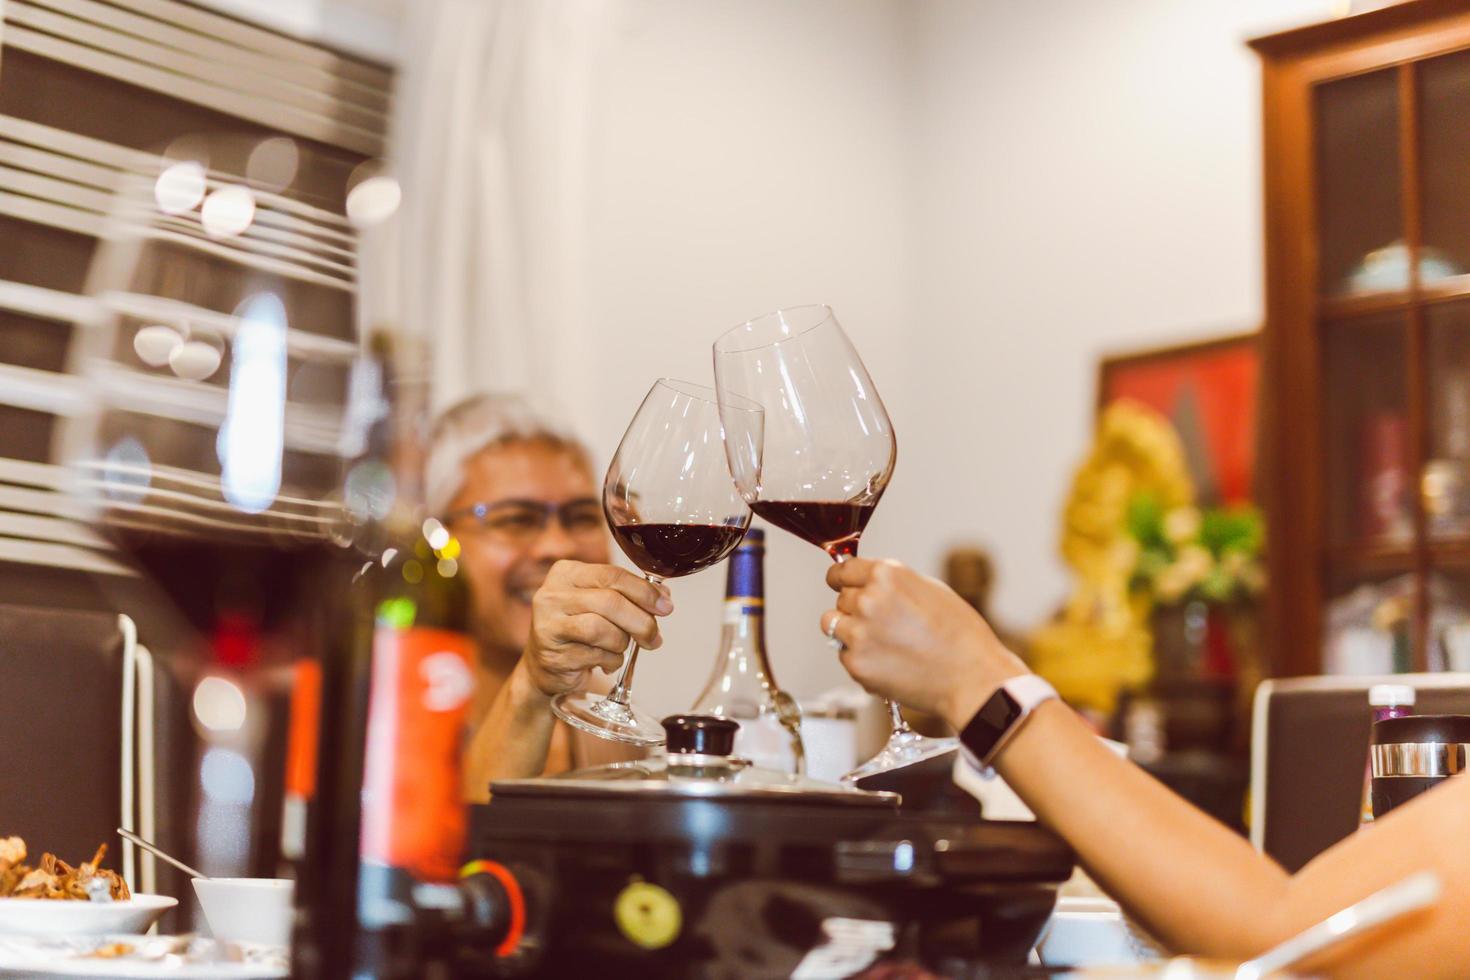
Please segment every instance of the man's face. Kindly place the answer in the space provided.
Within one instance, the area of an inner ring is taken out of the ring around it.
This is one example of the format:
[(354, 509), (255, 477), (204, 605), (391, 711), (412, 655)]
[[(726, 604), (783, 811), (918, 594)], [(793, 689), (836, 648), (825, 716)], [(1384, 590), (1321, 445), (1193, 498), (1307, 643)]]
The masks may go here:
[[(451, 515), (476, 507), (479, 514), (463, 514), (449, 523), (462, 545), (461, 564), (471, 588), (477, 636), (497, 653), (518, 656), (529, 638), (532, 598), (553, 563), (564, 558), (597, 564), (609, 562), (609, 546), (598, 489), (577, 455), (545, 441), (522, 441), (489, 447), (465, 463), (463, 484), (448, 509)], [(562, 508), (556, 515), (546, 518), (548, 504)]]

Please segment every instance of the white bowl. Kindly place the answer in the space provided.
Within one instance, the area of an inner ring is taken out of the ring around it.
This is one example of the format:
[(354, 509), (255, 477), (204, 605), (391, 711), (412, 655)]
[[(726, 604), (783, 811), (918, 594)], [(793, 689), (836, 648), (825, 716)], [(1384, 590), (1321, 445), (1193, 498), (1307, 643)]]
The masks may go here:
[(1122, 914), (1118, 904), (1106, 898), (1061, 897), (1050, 920), (1037, 945), (1037, 952), (1042, 964), (1049, 967), (1092, 967), (1104, 965), (1139, 965), (1158, 959), (1159, 953), (1146, 938), (1138, 934)]
[(278, 946), (289, 944), (293, 918), (294, 881), (282, 879), (241, 878), (195, 878), (193, 886), (213, 936), (220, 940)]
[(135, 894), (126, 901), (103, 902), (14, 898), (0, 898), (0, 934), (51, 935), (98, 935), (119, 933), (142, 934), (165, 913), (178, 904), (177, 899), (162, 895)]

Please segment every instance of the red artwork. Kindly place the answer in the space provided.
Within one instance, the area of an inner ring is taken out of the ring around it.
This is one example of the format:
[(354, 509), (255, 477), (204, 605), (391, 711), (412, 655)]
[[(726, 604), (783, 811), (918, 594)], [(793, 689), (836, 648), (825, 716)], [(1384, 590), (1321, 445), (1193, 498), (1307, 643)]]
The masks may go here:
[(1201, 504), (1232, 504), (1250, 501), (1253, 496), (1257, 433), (1259, 357), (1254, 333), (1176, 347), (1105, 358), (1102, 362), (1099, 383), (1099, 410), (1117, 399), (1131, 399), (1155, 408), (1171, 420), (1184, 444), (1187, 459)]

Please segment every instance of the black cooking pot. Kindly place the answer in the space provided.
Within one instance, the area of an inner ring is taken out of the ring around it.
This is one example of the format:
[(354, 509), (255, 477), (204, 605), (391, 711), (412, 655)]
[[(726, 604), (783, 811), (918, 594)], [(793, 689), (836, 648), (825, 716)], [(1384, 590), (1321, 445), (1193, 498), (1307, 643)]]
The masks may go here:
[(836, 962), (856, 973), (869, 960), (892, 956), (938, 965), (955, 960), (1022, 964), (1054, 905), (1056, 889), (1073, 871), (1073, 854), (1058, 838), (1033, 823), (991, 823), (971, 815), (901, 811), (898, 797), (790, 776), (729, 757), (734, 722), (680, 715), (666, 720), (667, 757), (584, 770), (556, 778), (502, 781), (492, 785), (493, 802), (472, 814), (472, 853), (503, 865), (519, 884), (525, 907), (524, 939), (490, 968), (501, 975), (762, 977), (791, 975), (802, 963)]

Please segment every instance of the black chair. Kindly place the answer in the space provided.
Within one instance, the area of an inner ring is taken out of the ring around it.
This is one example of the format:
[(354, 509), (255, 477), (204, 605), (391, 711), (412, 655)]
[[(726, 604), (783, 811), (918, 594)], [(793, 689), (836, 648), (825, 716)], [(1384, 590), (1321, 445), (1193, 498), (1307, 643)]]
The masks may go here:
[(1256, 691), (1253, 714), (1251, 781), (1251, 838), (1254, 845), (1293, 872), (1358, 828), (1372, 715), (1367, 692), (1376, 683), (1404, 684), (1416, 689), (1416, 714), (1470, 714), (1470, 672), (1348, 677), (1336, 676), (1267, 680)]
[(109, 843), (108, 866), (123, 872), (135, 890), (155, 887), (153, 861), (140, 862), (134, 848), (119, 841), (114, 829), (122, 824), (145, 834), (156, 832), (153, 711), (155, 704), (150, 655), (137, 644), (135, 627), (127, 617), (98, 611), (0, 604), (0, 790), (0, 835), (23, 836), (34, 860), (47, 850), (74, 864), (90, 857), (100, 843)]

